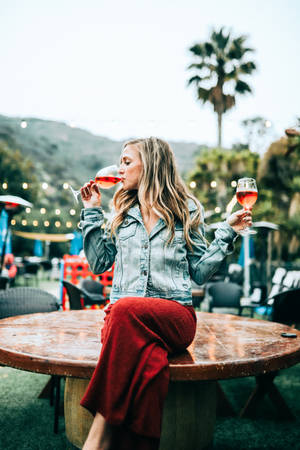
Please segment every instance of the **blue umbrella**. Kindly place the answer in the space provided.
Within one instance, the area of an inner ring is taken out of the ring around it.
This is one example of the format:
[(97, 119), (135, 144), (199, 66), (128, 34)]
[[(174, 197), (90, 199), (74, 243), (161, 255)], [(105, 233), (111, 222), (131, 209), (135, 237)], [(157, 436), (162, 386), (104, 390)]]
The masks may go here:
[(74, 231), (74, 237), (71, 242), (70, 253), (72, 255), (78, 255), (82, 249), (83, 247), (83, 243), (82, 234), (79, 232), (78, 231)]
[(43, 256), (43, 246), (41, 240), (35, 240), (34, 243), (34, 256), (41, 257)]
[[(3, 247), (4, 239), (5, 241), (8, 225), (8, 215), (6, 211), (4, 210), (3, 209), (0, 215), (0, 255), (2, 255)], [(7, 236), (5, 251), (6, 255), (8, 253), (12, 253), (11, 236), (10, 230), (9, 229)]]
[[(6, 218), (3, 226), (6, 230), (5, 234), (1, 237), (2, 243), (2, 248), (0, 258), (1, 263), (0, 264), (0, 271), (2, 271), (3, 262), (6, 251), (7, 240), (9, 239), (9, 233), (10, 221), (14, 214), (18, 212), (19, 208), (22, 206), (32, 207), (31, 203), (19, 197), (11, 195), (0, 196), (0, 203), (3, 208), (7, 214), (7, 220)], [(12, 243), (8, 244), (8, 248), (11, 253), (11, 244)]]

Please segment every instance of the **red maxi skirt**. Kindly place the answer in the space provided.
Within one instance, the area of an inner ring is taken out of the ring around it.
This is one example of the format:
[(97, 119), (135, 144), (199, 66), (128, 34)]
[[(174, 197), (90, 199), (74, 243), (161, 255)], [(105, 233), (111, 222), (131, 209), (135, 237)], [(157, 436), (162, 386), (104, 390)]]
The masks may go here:
[(193, 340), (196, 328), (196, 316), (192, 306), (184, 306), (175, 301), (157, 298), (127, 297), (119, 300), (107, 308), (104, 326), (101, 332), (102, 347), (99, 360), (84, 396), (81, 401), (81, 405), (87, 409), (94, 415), (99, 411), (109, 424), (115, 425), (113, 449), (121, 450), (155, 450), (159, 448), (163, 407), (168, 389), (169, 377), (168, 354), (183, 351)]

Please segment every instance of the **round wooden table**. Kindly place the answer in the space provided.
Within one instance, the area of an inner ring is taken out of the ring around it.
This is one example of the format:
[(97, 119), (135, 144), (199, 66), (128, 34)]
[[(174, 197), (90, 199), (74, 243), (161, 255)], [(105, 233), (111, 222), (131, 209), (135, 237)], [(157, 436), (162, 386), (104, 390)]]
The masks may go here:
[[(203, 449), (209, 447), (212, 442), (216, 411), (216, 380), (272, 373), (276, 370), (289, 367), (300, 361), (300, 332), (281, 324), (232, 315), (197, 312), (197, 332), (194, 340), (185, 353), (170, 357), (170, 372), (171, 382), (164, 410), (163, 425), (160, 450), (191, 448)], [(81, 448), (93, 417), (85, 410), (79, 406), (79, 402), (96, 365), (100, 349), (100, 333), (105, 313), (101, 310), (81, 310), (77, 311), (54, 312), (13, 317), (0, 320), (0, 363), (16, 368), (45, 374), (66, 376), (65, 399), (65, 416), (67, 437), (74, 446)], [(294, 332), (297, 338), (285, 338), (280, 335), (284, 332)]]

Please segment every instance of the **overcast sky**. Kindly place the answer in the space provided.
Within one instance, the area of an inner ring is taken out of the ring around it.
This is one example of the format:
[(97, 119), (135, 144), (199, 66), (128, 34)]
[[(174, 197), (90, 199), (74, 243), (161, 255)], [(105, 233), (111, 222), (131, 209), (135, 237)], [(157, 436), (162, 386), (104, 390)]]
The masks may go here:
[(0, 49), (1, 59), (0, 82), (0, 114), (22, 117), (32, 117), (62, 121), (88, 130), (96, 134), (120, 140), (135, 136), (157, 135), (166, 139), (198, 142), (214, 145), (217, 139), (216, 118), (211, 106), (204, 106), (196, 101), (194, 89), (187, 87), (187, 78), (192, 75), (186, 68), (192, 61), (188, 48), (193, 44), (207, 39), (212, 27), (227, 26), (236, 35), (245, 34), (249, 36), (248, 44), (257, 50), (252, 57), (257, 63), (258, 71), (248, 80), (255, 93), (238, 99), (236, 107), (224, 117), (224, 144), (228, 146), (243, 139), (241, 120), (259, 115), (273, 122), (274, 136), (284, 135), (284, 128), (294, 125), (300, 113), (300, 0), (294, 0), (91, 0), (0, 0)]

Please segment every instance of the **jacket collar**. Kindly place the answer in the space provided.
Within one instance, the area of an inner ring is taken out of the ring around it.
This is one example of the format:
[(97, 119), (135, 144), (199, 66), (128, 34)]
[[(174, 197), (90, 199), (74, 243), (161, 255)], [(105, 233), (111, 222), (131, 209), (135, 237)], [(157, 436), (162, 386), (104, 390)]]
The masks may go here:
[(189, 198), (188, 201), (188, 206), (189, 212), (192, 212), (197, 210), (198, 208), (196, 204), (193, 200)]
[[(131, 216), (139, 222), (144, 226), (144, 224), (139, 205), (137, 203), (136, 205), (132, 207), (128, 210), (127, 215)], [(164, 221), (160, 218), (152, 230), (149, 236), (149, 239), (153, 238), (158, 232), (166, 226)], [(197, 210), (197, 206), (193, 200), (192, 199), (188, 199), (188, 204), (189, 212), (193, 212), (193, 211)]]
[[(128, 210), (127, 214), (133, 217), (138, 220), (142, 219), (142, 218), (139, 205), (137, 203), (136, 205), (132, 207)], [(193, 200), (192, 199), (188, 199), (188, 206), (189, 212), (192, 212), (197, 210), (197, 206)]]
[(134, 218), (140, 222), (143, 223), (142, 214), (141, 216), (140, 208), (138, 204), (136, 204), (136, 205), (132, 207), (128, 210), (127, 215), (128, 215)]

